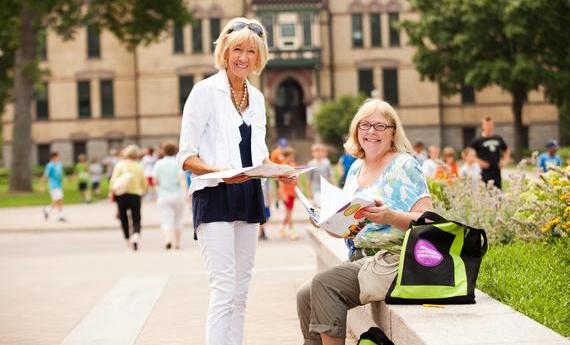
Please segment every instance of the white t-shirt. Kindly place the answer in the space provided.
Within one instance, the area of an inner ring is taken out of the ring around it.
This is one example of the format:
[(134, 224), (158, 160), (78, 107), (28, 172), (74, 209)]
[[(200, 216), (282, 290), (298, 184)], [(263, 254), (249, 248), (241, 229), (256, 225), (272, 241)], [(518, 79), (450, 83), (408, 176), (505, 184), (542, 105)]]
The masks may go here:
[(422, 170), (426, 178), (434, 179), (436, 175), (437, 170), (437, 166), (436, 162), (431, 159), (428, 159), (423, 162), (422, 166)]
[(141, 164), (143, 168), (145, 177), (149, 177), (152, 176), (153, 172), (153, 168), (156, 162), (156, 158), (150, 155), (144, 155), (141, 161)]

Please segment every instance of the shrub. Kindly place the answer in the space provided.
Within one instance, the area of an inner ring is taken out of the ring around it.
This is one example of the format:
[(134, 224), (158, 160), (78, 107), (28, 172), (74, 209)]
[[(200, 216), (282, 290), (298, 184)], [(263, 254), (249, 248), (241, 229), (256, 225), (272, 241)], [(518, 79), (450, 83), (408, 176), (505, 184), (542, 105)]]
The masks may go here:
[(317, 130), (322, 139), (327, 143), (334, 146), (342, 151), (343, 138), (348, 134), (349, 127), (352, 120), (358, 109), (366, 97), (360, 95), (356, 97), (350, 96), (342, 96), (337, 100), (333, 100), (325, 102), (315, 117), (316, 127)]
[(475, 186), (469, 181), (462, 179), (457, 179), (450, 183), (430, 181), (429, 186), (436, 211), (446, 218), (455, 220), (476, 227), (486, 229), (490, 243), (509, 243), (517, 239), (525, 241), (536, 240), (550, 241), (560, 237), (567, 237), (570, 229), (570, 168), (552, 170), (535, 178), (528, 178), (521, 165), (516, 172), (509, 180), (508, 187), (504, 192), (495, 188), (492, 184)]

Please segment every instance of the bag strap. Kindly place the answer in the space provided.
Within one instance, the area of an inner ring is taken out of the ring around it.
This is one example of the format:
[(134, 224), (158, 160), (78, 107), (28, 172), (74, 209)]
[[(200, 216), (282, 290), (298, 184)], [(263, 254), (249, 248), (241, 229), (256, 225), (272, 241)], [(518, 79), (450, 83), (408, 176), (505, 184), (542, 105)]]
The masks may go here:
[(447, 222), (448, 220), (436, 213), (429, 211), (425, 211), (414, 223), (418, 225), (424, 225), (426, 224), (426, 220), (430, 220), (433, 222)]
[(481, 248), (481, 257), (483, 257), (487, 251), (488, 249), (488, 242), (486, 234), (487, 233), (483, 230), (481, 230), (480, 233), (482, 236), (483, 240)]

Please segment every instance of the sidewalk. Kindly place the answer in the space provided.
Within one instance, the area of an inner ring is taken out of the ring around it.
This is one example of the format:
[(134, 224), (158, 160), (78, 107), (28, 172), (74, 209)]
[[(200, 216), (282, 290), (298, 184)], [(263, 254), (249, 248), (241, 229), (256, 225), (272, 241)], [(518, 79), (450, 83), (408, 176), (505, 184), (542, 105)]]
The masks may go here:
[[(64, 206), (64, 212), (67, 222), (57, 222), (57, 215), (53, 214), (47, 222), (44, 218), (42, 211), (43, 207), (34, 206), (32, 207), (0, 208), (0, 232), (18, 232), (88, 230), (120, 230), (120, 221), (115, 218), (117, 205), (105, 200), (90, 204), (77, 204)], [(141, 212), (143, 229), (159, 228), (160, 222), (158, 208), (155, 201), (144, 201)], [(307, 216), (301, 204), (297, 200), (293, 214), (293, 222), (307, 222)], [(269, 224), (280, 224), (284, 217), (284, 206), (281, 204), (278, 210), (273, 206), (271, 210), (272, 214)], [(185, 218), (184, 224), (186, 229), (192, 229), (192, 219), (189, 205)]]

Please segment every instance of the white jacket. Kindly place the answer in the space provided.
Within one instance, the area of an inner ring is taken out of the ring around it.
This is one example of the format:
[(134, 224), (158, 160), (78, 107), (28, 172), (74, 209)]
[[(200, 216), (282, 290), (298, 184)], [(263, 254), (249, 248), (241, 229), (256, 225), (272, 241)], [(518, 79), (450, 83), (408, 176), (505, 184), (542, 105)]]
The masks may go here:
[[(210, 77), (197, 83), (190, 93), (184, 107), (177, 161), (180, 167), (190, 156), (197, 155), (204, 163), (221, 169), (242, 168), (239, 146), (241, 139), (239, 128), (243, 122), (252, 127), (252, 165), (260, 165), (269, 154), (265, 141), (266, 126), (265, 100), (262, 93), (247, 81), (249, 104), (248, 108), (243, 112), (243, 120), (235, 108), (231, 100), (231, 94), (226, 72), (222, 70)], [(201, 180), (193, 179), (189, 190), (189, 194), (201, 189), (218, 185), (223, 180)]]

